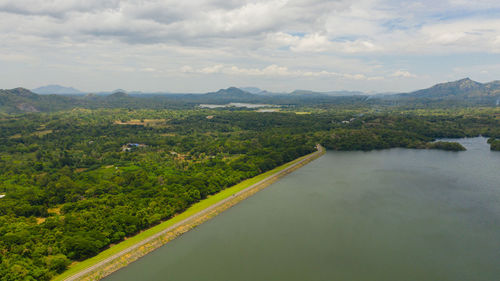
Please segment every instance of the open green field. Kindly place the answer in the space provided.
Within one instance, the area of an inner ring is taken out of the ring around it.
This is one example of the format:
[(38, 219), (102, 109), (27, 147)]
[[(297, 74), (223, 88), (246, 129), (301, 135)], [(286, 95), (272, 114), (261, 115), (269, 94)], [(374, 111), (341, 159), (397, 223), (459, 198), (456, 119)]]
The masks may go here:
[(105, 259), (154, 235), (179, 222), (211, 206), (256, 183), (266, 178), (267, 177), (283, 170), (289, 166), (299, 161), (308, 156), (306, 155), (276, 168), (249, 179), (245, 180), (238, 184), (209, 197), (194, 204), (185, 211), (175, 216), (170, 219), (127, 239), (120, 243), (112, 246), (99, 254), (89, 259), (71, 265), (68, 270), (57, 276), (52, 280), (56, 281), (63, 280)]

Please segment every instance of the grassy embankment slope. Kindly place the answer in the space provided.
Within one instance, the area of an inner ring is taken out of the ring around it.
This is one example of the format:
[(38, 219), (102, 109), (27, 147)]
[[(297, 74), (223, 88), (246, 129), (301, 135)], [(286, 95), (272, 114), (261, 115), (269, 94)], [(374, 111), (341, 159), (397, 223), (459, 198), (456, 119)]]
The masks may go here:
[(180, 222), (229, 197), (273, 175), (282, 171), (292, 165), (312, 155), (309, 154), (259, 175), (249, 179), (245, 180), (238, 184), (209, 197), (194, 204), (185, 211), (164, 222), (159, 224), (136, 235), (127, 239), (120, 243), (112, 246), (96, 256), (81, 262), (75, 263), (67, 270), (53, 279), (53, 281), (57, 281), (64, 280), (118, 253), (141, 242), (166, 229)]

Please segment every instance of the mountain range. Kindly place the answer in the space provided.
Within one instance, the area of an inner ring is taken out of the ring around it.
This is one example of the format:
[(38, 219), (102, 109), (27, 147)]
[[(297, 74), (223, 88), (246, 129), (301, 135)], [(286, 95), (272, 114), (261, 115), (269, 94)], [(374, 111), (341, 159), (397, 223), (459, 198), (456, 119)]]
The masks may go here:
[[(266, 95), (270, 96), (291, 94), (296, 95), (321, 95), (342, 96), (361, 95), (365, 95), (367, 94), (359, 91), (336, 91), (322, 92), (306, 90), (295, 90), (291, 92), (272, 92), (255, 87), (231, 87), (225, 90), (234, 91), (237, 89), (247, 93), (258, 95)], [(31, 90), (31, 91), (37, 94), (41, 94), (74, 95), (80, 95), (88, 93), (79, 90), (72, 87), (68, 87), (57, 85), (49, 85), (41, 87)], [(93, 94), (100, 95), (109, 95), (118, 92), (123, 92), (133, 96), (146, 95), (152, 95), (173, 94), (166, 92), (156, 92), (128, 91), (121, 89), (117, 89), (113, 91), (100, 91)], [(180, 94), (188, 94), (186, 93), (177, 93)]]
[(500, 95), (500, 81), (495, 81), (487, 83), (481, 83), (474, 81), (469, 78), (465, 78), (457, 81), (438, 84), (430, 88), (416, 91), (406, 94), (402, 94), (402, 96), (413, 96), (419, 98), (448, 98), (465, 97), (469, 98), (482, 97), (492, 97)]
[(480, 83), (467, 78), (456, 81), (438, 84), (429, 88), (407, 93), (384, 95), (369, 95), (359, 92), (340, 91), (332, 92), (318, 92), (303, 90), (297, 90), (291, 93), (273, 93), (255, 88), (240, 88), (232, 87), (204, 94), (135, 94), (127, 93), (120, 91), (107, 95), (93, 94), (84, 95), (79, 91), (73, 88), (56, 86), (52, 87), (43, 87), (36, 89), (39, 93), (52, 92), (56, 90), (65, 92), (66, 95), (46, 94), (38, 94), (23, 88), (19, 88), (8, 90), (0, 90), (0, 113), (48, 112), (79, 107), (90, 108), (116, 107), (129, 108), (157, 108), (192, 107), (202, 103), (222, 104), (232, 102), (264, 103), (285, 105), (324, 104), (385, 104), (406, 106), (411, 105), (467, 105), (500, 106), (500, 80), (487, 83)]

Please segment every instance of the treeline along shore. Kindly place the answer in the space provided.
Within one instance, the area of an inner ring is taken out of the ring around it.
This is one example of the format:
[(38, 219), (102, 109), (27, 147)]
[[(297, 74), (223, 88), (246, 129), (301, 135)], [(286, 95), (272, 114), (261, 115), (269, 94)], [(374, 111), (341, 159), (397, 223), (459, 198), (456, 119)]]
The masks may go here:
[[(317, 151), (305, 156), (241, 183), (224, 191), (223, 194), (218, 194), (216, 200), (212, 205), (160, 231), (125, 249), (65, 279), (66, 281), (83, 280), (98, 280), (131, 263), (143, 256), (160, 247), (193, 228), (214, 217), (218, 214), (226, 210), (268, 186), (282, 177), (296, 170), (324, 154), (325, 150), (322, 146), (317, 144)], [(163, 224), (169, 226), (169, 220)], [(198, 202), (202, 206), (204, 202)], [(195, 204), (194, 208), (198, 207)]]

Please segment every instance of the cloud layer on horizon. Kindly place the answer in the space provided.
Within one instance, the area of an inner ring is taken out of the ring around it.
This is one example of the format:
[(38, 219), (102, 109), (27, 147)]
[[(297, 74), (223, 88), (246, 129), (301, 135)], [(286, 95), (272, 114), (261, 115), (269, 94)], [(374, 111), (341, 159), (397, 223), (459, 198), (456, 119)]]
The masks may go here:
[[(418, 85), (467, 76), (480, 79), (493, 79), (500, 76), (500, 65), (493, 58), (500, 58), (500, 2), (488, 0), (470, 1), (461, 0), (427, 1), (361, 0), (357, 1), (285, 0), (256, 1), (214, 0), (167, 1), (151, 0), (28, 0), (22, 1), (0, 0), (0, 62), (12, 71), (2, 71), (1, 88), (23, 85), (35, 86), (51, 83), (64, 83), (89, 90), (117, 87), (150, 90), (203, 91), (234, 84), (259, 86), (275, 90), (289, 90), (306, 86), (321, 90), (345, 89), (386, 91), (418, 88)], [(467, 69), (485, 69), (470, 74)]]

